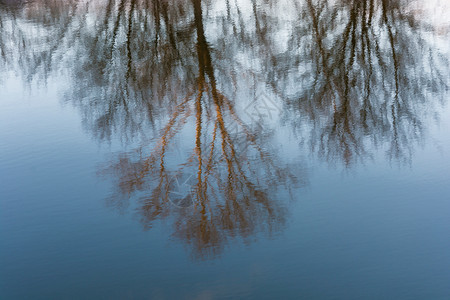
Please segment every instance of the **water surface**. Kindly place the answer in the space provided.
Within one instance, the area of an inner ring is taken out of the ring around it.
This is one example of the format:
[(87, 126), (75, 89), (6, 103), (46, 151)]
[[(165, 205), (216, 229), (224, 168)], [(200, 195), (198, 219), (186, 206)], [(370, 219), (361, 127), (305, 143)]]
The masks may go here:
[(263, 1), (204, 1), (124, 0), (16, 1), (0, 0), (0, 299), (120, 298), (141, 299), (291, 298), (296, 299), (446, 299), (450, 298), (450, 109), (448, 105), (450, 77), (450, 6), (444, 1), (393, 1), (285, 0), (274, 3)]

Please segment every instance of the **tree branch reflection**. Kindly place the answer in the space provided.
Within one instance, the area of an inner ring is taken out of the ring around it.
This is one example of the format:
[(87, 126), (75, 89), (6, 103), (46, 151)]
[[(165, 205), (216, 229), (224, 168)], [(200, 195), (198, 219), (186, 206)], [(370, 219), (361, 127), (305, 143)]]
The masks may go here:
[[(292, 127), (300, 143), (306, 144), (309, 152), (330, 163), (341, 163), (346, 167), (366, 162), (377, 150), (384, 149), (391, 161), (409, 161), (416, 146), (424, 140), (428, 116), (437, 112), (436, 106), (446, 101), (450, 77), (449, 58), (433, 43), (434, 32), (427, 23), (414, 17), (407, 9), (408, 1), (371, 0), (366, 1), (346, 0), (224, 1), (111, 0), (97, 1), (88, 0), (63, 2), (46, 0), (25, 2), (13, 6), (6, 0), (2, 0), (0, 7), (0, 66), (21, 73), (28, 83), (39, 77), (44, 81), (53, 76), (65, 75), (70, 80), (63, 98), (81, 111), (85, 127), (100, 141), (107, 141), (118, 135), (125, 143), (137, 140), (141, 146), (134, 152), (120, 154), (105, 167), (102, 174), (117, 180), (117, 189), (109, 204), (122, 209), (137, 199), (136, 209), (145, 228), (150, 228), (157, 220), (171, 220), (173, 235), (187, 243), (196, 257), (212, 257), (220, 253), (230, 240), (279, 229), (285, 222), (288, 204), (281, 201), (305, 177), (271, 146), (275, 135), (282, 137), (286, 128), (275, 123), (275, 133), (267, 123), (249, 122), (243, 118), (239, 105), (250, 99), (245, 90), (256, 90), (257, 85), (279, 98), (285, 123)], [(189, 190), (182, 193), (180, 185)]]
[[(445, 100), (449, 83), (445, 76), (449, 71), (448, 57), (442, 56), (430, 40), (431, 35), (425, 22), (417, 22), (406, 10), (408, 3), (401, 1), (376, 0), (364, 1), (319, 1), (307, 0), (305, 5), (299, 9), (299, 25), (293, 29), (288, 49), (275, 59), (286, 62), (276, 75), (279, 79), (277, 88), (296, 113), (309, 118), (311, 129), (309, 143), (312, 151), (318, 153), (329, 161), (341, 161), (347, 166), (366, 160), (371, 154), (370, 149), (388, 146), (387, 154), (390, 159), (407, 162), (412, 156), (412, 147), (423, 139), (426, 130), (423, 123), (426, 111), (440, 102), (431, 103), (428, 99), (433, 98)], [(291, 90), (287, 85), (293, 81), (301, 82), (302, 89)], [(294, 125), (300, 125), (293, 116)], [(297, 72), (285, 70), (302, 70)]]
[[(182, 101), (175, 106), (155, 145), (148, 155), (142, 155), (146, 150), (141, 148), (139, 157), (135, 160), (127, 156), (122, 156), (106, 170), (107, 174), (112, 171), (118, 178), (118, 194), (111, 203), (121, 207), (125, 204), (121, 202), (136, 191), (151, 191), (148, 196), (141, 198), (137, 209), (145, 227), (149, 229), (156, 220), (173, 216), (174, 236), (183, 240), (192, 247), (194, 256), (198, 258), (213, 257), (221, 252), (230, 239), (240, 237), (247, 239), (250, 235), (263, 230), (270, 233), (284, 225), (287, 204), (275, 198), (276, 192), (281, 185), (288, 189), (298, 181), (288, 167), (282, 167), (271, 149), (261, 147), (266, 137), (261, 126), (254, 128), (245, 125), (236, 112), (232, 101), (223, 94), (217, 86), (210, 48), (205, 37), (201, 4), (198, 0), (193, 0), (195, 28), (197, 37), (196, 48), (198, 63), (198, 72), (193, 87)], [(173, 167), (167, 162), (175, 160), (170, 152), (171, 143), (188, 123), (190, 118), (195, 119), (195, 140), (192, 153), (182, 162), (176, 162)], [(179, 187), (180, 182), (189, 186), (190, 191), (179, 198), (173, 195)], [(238, 140), (244, 140), (245, 144), (239, 143)], [(185, 183), (186, 177), (191, 181)]]

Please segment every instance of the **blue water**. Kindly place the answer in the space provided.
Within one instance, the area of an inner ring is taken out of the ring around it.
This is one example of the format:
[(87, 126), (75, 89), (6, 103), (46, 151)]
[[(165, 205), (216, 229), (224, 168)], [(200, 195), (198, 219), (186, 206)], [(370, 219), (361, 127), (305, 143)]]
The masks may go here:
[[(144, 75), (125, 76), (128, 67), (125, 37), (132, 4), (125, 0), (125, 7), (116, 7), (109, 17), (113, 21), (120, 9), (128, 14), (119, 23), (119, 32), (106, 68), (101, 59), (110, 55), (91, 40), (91, 31), (99, 27), (91, 13), (103, 16), (105, 7), (91, 8), (83, 24), (83, 5), (62, 7), (46, 2), (20, 2), (16, 5), (0, 2), (1, 33), (4, 52), (0, 83), (0, 299), (199, 299), (236, 298), (269, 299), (446, 299), (450, 298), (450, 143), (449, 70), (444, 63), (424, 67), (419, 60), (399, 59), (399, 67), (412, 74), (399, 75), (398, 85), (375, 76), (370, 96), (377, 119), (363, 128), (353, 111), (364, 111), (364, 83), (357, 78), (349, 91), (347, 110), (338, 77), (320, 71), (314, 86), (307, 78), (299, 85), (298, 73), (313, 71), (308, 62), (298, 68), (285, 66), (280, 49), (274, 50), (286, 34), (261, 40), (248, 24), (248, 37), (255, 45), (279, 58), (277, 65), (260, 66), (266, 52), (235, 50), (235, 35), (225, 35), (230, 48), (223, 46), (216, 22), (227, 10), (219, 4), (201, 6), (204, 31), (183, 32), (185, 17), (198, 26), (198, 10), (186, 1), (186, 14), (169, 10), (169, 15), (176, 16), (177, 43), (184, 59), (144, 67)], [(230, 145), (218, 130), (216, 134), (235, 149), (236, 157), (217, 146), (211, 169), (207, 165), (211, 148), (198, 147), (196, 137), (200, 135), (202, 145), (211, 142), (220, 109), (231, 140)], [(416, 30), (426, 36), (418, 48), (449, 61), (444, 34), (419, 25)], [(300, 23), (257, 0), (261, 23), (281, 30)], [(202, 162), (202, 178), (208, 185), (204, 195), (197, 190), (184, 192), (182, 201), (173, 197), (174, 177), (191, 188), (197, 184), (198, 159)], [(47, 34), (63, 29), (65, 19), (70, 25), (51, 56), (51, 63), (33, 67), (39, 54), (43, 57), (53, 43)], [(167, 142), (164, 175), (160, 168), (161, 138), (172, 117), (177, 121), (187, 119)], [(231, 116), (224, 103), (217, 105), (214, 87), (232, 100), (244, 126)], [(209, 70), (208, 55), (212, 56), (215, 77), (206, 71), (202, 82), (197, 53), (206, 61), (202, 68)], [(145, 49), (137, 29), (129, 48), (139, 58), (139, 49)], [(196, 87), (204, 84), (201, 119), (196, 108)], [(399, 35), (397, 47), (402, 50), (401, 31), (412, 31), (400, 22), (394, 28)], [(399, 119), (392, 119), (390, 104), (400, 99)], [(170, 195), (153, 197), (160, 179)], [(252, 107), (253, 90), (268, 95)], [(332, 77), (320, 98), (321, 75)], [(395, 74), (394, 68), (385, 72), (374, 61), (372, 73)], [(245, 15), (251, 15), (252, 6), (244, 2), (237, 4)], [(350, 78), (365, 68), (347, 64)], [(185, 96), (192, 103), (175, 114)], [(330, 8), (347, 9), (345, 5), (330, 2)], [(231, 8), (230, 24), (239, 24)], [(238, 168), (241, 163), (243, 173), (232, 173), (229, 168)], [(269, 85), (285, 88), (278, 95)], [(133, 70), (146, 62), (131, 62)], [(338, 123), (343, 114), (351, 121)], [(24, 48), (17, 47), (19, 39), (24, 39)], [(423, 93), (412, 90), (417, 82)], [(276, 79), (266, 75), (275, 69)], [(243, 77), (242, 69), (253, 70)], [(155, 154), (157, 163), (148, 162)], [(411, 52), (421, 58), (425, 53)], [(345, 134), (354, 135), (346, 142)], [(335, 141), (333, 132), (341, 133)], [(160, 50), (170, 56), (170, 50)]]

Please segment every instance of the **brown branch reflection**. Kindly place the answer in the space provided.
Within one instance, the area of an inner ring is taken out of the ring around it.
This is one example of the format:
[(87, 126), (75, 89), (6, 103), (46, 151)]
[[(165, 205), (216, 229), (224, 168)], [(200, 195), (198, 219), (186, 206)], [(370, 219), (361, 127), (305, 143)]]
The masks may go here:
[[(449, 58), (440, 54), (430, 40), (430, 32), (425, 20), (416, 20), (408, 11), (408, 1), (373, 0), (367, 1), (324, 1), (307, 0), (305, 5), (298, 9), (298, 18), (302, 21), (293, 30), (286, 52), (280, 54), (274, 59), (284, 64), (275, 75), (278, 79), (277, 89), (295, 113), (308, 117), (311, 128), (309, 141), (310, 149), (331, 162), (341, 162), (347, 166), (367, 160), (376, 148), (387, 147), (388, 158), (397, 161), (409, 161), (413, 152), (413, 146), (423, 140), (426, 129), (423, 122), (427, 116), (425, 112), (446, 99), (449, 81), (445, 76), (449, 71)], [(284, 84), (294, 81), (301, 83), (302, 89), (293, 90)], [(297, 119), (291, 117), (294, 125), (304, 126), (304, 118), (300, 125)], [(286, 70), (304, 70), (300, 72), (286, 72)]]
[[(294, 131), (298, 144), (307, 146), (305, 155), (349, 167), (363, 163), (382, 150), (390, 161), (409, 162), (416, 146), (424, 141), (428, 124), (427, 117), (438, 112), (437, 106), (447, 100), (450, 74), (449, 59), (433, 42), (434, 33), (428, 24), (408, 11), (408, 1), (368, 0), (321, 0), (245, 1), (155, 0), (54, 1), (50, 0), (14, 2), (0, 0), (0, 67), (17, 72), (29, 83), (37, 79), (64, 78), (68, 80), (63, 99), (80, 110), (84, 127), (99, 141), (109, 141), (118, 137), (127, 145), (134, 142), (142, 145), (135, 151), (120, 154), (105, 167), (102, 174), (117, 181), (117, 189), (109, 204), (115, 207), (135, 206), (146, 229), (161, 219), (171, 220), (174, 235), (190, 245), (197, 257), (210, 257), (220, 253), (231, 239), (275, 230), (283, 226), (286, 217), (287, 203), (280, 201), (304, 176), (277, 152), (271, 141), (291, 142), (286, 136)], [(247, 122), (240, 107), (252, 97), (244, 91), (256, 91), (260, 86), (281, 109), (282, 122)]]
[[(243, 122), (236, 112), (232, 101), (223, 94), (217, 86), (210, 48), (205, 37), (201, 4), (199, 0), (193, 1), (197, 39), (196, 48), (198, 60), (198, 73), (193, 90), (189, 91), (185, 99), (175, 106), (155, 145), (147, 156), (141, 154), (146, 152), (143, 147), (137, 152), (141, 153), (135, 161), (129, 156), (123, 155), (109, 167), (105, 169), (106, 174), (112, 171), (117, 176), (119, 191), (111, 205), (123, 206), (122, 201), (137, 191), (142, 191), (150, 195), (140, 198), (137, 210), (145, 227), (149, 228), (159, 218), (174, 217), (174, 236), (191, 245), (195, 257), (201, 258), (215, 256), (222, 251), (228, 240), (238, 237), (247, 238), (251, 235), (262, 230), (269, 233), (283, 226), (286, 213), (286, 203), (276, 199), (276, 192), (282, 186), (288, 190), (298, 181), (287, 165), (283, 168), (276, 158), (273, 149), (261, 147), (267, 137), (260, 125), (252, 129)], [(175, 166), (167, 162), (174, 159), (170, 152), (172, 142), (193, 117), (195, 121), (195, 141), (191, 155), (184, 160), (175, 158)], [(189, 192), (182, 195), (181, 199), (174, 197), (181, 182), (188, 185)], [(238, 143), (237, 140), (244, 140), (246, 144)]]

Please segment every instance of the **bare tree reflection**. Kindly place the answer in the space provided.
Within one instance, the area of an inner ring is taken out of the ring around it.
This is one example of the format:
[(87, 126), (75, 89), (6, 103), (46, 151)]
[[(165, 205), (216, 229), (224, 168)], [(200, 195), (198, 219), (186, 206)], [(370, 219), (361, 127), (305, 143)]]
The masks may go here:
[[(347, 167), (370, 158), (375, 149), (385, 149), (390, 160), (409, 161), (415, 146), (425, 137), (427, 112), (433, 114), (448, 92), (449, 61), (432, 43), (433, 32), (428, 25), (406, 12), (406, 1), (370, 0), (290, 0), (274, 2), (251, 0), (244, 4), (238, 1), (156, 0), (53, 1), (43, 0), (10, 5), (9, 1), (1, 0), (0, 5), (0, 66), (22, 73), (27, 81), (64, 74), (71, 80), (65, 94), (66, 101), (81, 110), (85, 127), (103, 142), (119, 135), (125, 142), (138, 140), (141, 147), (134, 152), (121, 154), (103, 170), (103, 174), (117, 179), (117, 191), (109, 203), (115, 207), (126, 207), (130, 199), (138, 198), (137, 210), (144, 226), (149, 229), (156, 220), (169, 219), (174, 223), (173, 235), (189, 243), (197, 257), (209, 257), (220, 253), (231, 238), (247, 237), (258, 232), (271, 232), (284, 224), (287, 204), (277, 200), (279, 193), (288, 193), (298, 180), (287, 160), (276, 155), (269, 126), (244, 122), (237, 105), (246, 100), (242, 90), (253, 90), (258, 83), (281, 99), (286, 124), (292, 125), (300, 140), (308, 145), (309, 151), (330, 162), (341, 162)], [(181, 155), (176, 155), (175, 148), (183, 149)], [(178, 191), (182, 184), (188, 191)]]
[[(219, 254), (230, 238), (237, 237), (248, 238), (251, 234), (263, 230), (269, 233), (283, 225), (286, 212), (286, 204), (274, 197), (278, 188), (283, 185), (288, 189), (298, 181), (288, 167), (282, 167), (275, 159), (272, 149), (262, 147), (265, 136), (260, 127), (251, 128), (243, 123), (234, 108), (232, 101), (223, 94), (217, 86), (210, 48), (205, 37), (201, 4), (200, 0), (193, 0), (196, 37), (196, 50), (198, 62), (198, 71), (194, 81), (193, 90), (188, 90), (186, 97), (175, 106), (154, 147), (148, 155), (141, 155), (134, 161), (128, 156), (123, 156), (105, 171), (113, 171), (118, 178), (119, 194), (112, 203), (123, 207), (122, 201), (129, 195), (137, 191), (151, 191), (150, 195), (142, 198), (138, 208), (142, 223), (148, 228), (158, 219), (170, 216), (174, 218), (174, 235), (192, 246), (194, 256), (200, 258), (209, 257)], [(174, 159), (169, 150), (172, 141), (188, 122), (190, 118), (195, 119), (195, 140), (192, 153), (184, 162), (179, 162), (172, 166), (166, 161)], [(190, 192), (182, 194), (182, 200), (174, 196), (180, 182), (189, 185)], [(238, 143), (239, 138), (245, 140), (245, 144)], [(188, 183), (184, 183), (187, 175), (191, 179)], [(138, 153), (145, 153), (144, 148)]]
[(35, 79), (39, 79), (45, 83), (47, 79), (60, 66), (55, 62), (59, 62), (66, 55), (60, 51), (68, 46), (65, 41), (73, 44), (76, 37), (73, 31), (74, 25), (77, 21), (74, 17), (78, 7), (78, 1), (72, 0), (63, 2), (55, 0), (25, 1), (21, 0), (17, 1), (3, 0), (0, 4), (0, 44), (1, 58), (0, 65), (3, 65), (5, 70), (11, 70), (21, 75), (28, 84)]
[[(277, 57), (276, 61), (287, 62), (275, 75), (278, 83), (278, 89), (294, 111), (309, 118), (311, 127), (309, 143), (312, 151), (317, 152), (329, 160), (341, 161), (348, 166), (358, 161), (364, 161), (370, 154), (370, 149), (388, 145), (387, 155), (392, 159), (399, 160), (409, 159), (412, 154), (412, 147), (423, 139), (425, 130), (423, 122), (426, 116), (425, 111), (430, 109), (440, 101), (430, 102), (431, 97), (443, 100), (448, 89), (448, 78), (449, 66), (448, 57), (442, 56), (430, 41), (430, 35), (425, 21), (420, 23), (405, 11), (408, 3), (401, 1), (376, 0), (364, 1), (320, 1), (307, 0), (306, 5), (298, 8), (300, 21), (293, 30), (288, 49)], [(301, 83), (302, 88), (294, 90), (285, 85), (295, 80)], [(294, 74), (285, 70), (298, 70)]]

